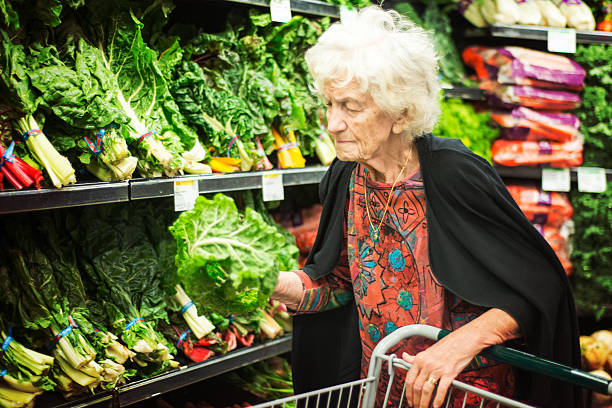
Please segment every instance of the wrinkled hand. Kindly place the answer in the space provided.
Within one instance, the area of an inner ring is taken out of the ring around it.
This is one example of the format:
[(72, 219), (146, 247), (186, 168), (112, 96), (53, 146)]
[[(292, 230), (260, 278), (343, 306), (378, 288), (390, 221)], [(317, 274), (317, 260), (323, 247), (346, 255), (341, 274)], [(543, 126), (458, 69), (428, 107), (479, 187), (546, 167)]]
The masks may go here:
[(433, 408), (440, 408), (443, 404), (451, 383), (481, 350), (474, 342), (461, 336), (457, 336), (452, 333), (415, 356), (403, 353), (402, 358), (412, 365), (406, 376), (406, 401), (409, 406), (415, 408), (428, 408), (435, 391), (435, 398), (433, 402)]

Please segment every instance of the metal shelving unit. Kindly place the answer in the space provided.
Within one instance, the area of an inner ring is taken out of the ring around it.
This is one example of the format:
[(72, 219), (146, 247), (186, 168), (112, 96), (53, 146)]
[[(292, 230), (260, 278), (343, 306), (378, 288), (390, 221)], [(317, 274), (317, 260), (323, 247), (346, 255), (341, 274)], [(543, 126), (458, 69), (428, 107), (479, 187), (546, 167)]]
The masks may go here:
[[(335, 18), (340, 18), (340, 14), (339, 9), (336, 5), (315, 0), (290, 0), (292, 12), (317, 16), (327, 16)], [(226, 1), (261, 7), (270, 7), (270, 0), (224, 0)]]
[(61, 189), (45, 189), (37, 190), (31, 189), (0, 192), (0, 214), (23, 212), (36, 210), (51, 209), (84, 205), (113, 203), (127, 201), (129, 200), (129, 182), (108, 182), (86, 183), (75, 185), (65, 187)]
[[(549, 27), (517, 25), (506, 25), (496, 24), (491, 27), (491, 35), (494, 37), (513, 38), (544, 41), (547, 41), (549, 31), (555, 30)], [(612, 33), (597, 31), (576, 30), (576, 42), (584, 44), (612, 44)]]
[[(538, 167), (528, 167), (524, 166), (514, 167), (509, 167), (494, 165), (495, 169), (502, 178), (513, 178), (517, 179), (540, 180), (542, 177), (542, 168)], [(572, 182), (577, 182), (577, 168), (570, 168), (570, 178)], [(607, 181), (612, 181), (612, 169), (605, 169)]]
[(145, 179), (137, 179), (130, 181), (130, 200), (157, 198), (173, 196), (174, 192), (174, 181), (178, 180), (187, 179), (197, 180), (200, 194), (222, 192), (258, 189), (262, 187), (262, 175), (267, 173), (274, 172), (282, 174), (284, 186), (315, 184), (319, 182), (327, 170), (327, 166), (314, 166), (298, 169), (290, 169), (232, 173), (220, 173), (209, 175), (195, 176), (186, 176), (173, 178)]
[(277, 355), (291, 351), (291, 335), (280, 338), (268, 341), (264, 343), (234, 351), (225, 355), (202, 362), (189, 365), (152, 378), (134, 382), (118, 388), (118, 405), (121, 407), (130, 405), (185, 386), (228, 372), (232, 370), (258, 362)]
[(444, 98), (454, 98), (466, 100), (477, 101), (482, 101), (486, 100), (484, 91), (478, 88), (462, 87), (454, 87), (444, 88), (443, 86)]
[(266, 359), (275, 356), (291, 351), (292, 335), (288, 335), (249, 347), (238, 349), (222, 356), (212, 358), (203, 362), (184, 365), (177, 369), (151, 378), (133, 382), (110, 391), (102, 392), (92, 396), (68, 402), (63, 401), (59, 402), (57, 395), (53, 401), (36, 400), (38, 405), (56, 408), (113, 407), (122, 407), (131, 405), (154, 397), (225, 373)]
[(106, 183), (102, 182), (78, 184), (60, 189), (51, 189), (11, 191), (0, 192), (0, 214), (4, 214), (96, 204), (103, 204), (143, 199), (170, 197), (174, 195), (174, 182), (178, 180), (194, 179), (198, 181), (200, 194), (256, 189), (262, 188), (262, 175), (273, 171), (282, 174), (284, 186), (315, 184), (319, 182), (327, 170), (327, 166), (314, 166), (305, 168), (236, 173), (232, 173), (152, 179), (136, 179), (124, 182)]

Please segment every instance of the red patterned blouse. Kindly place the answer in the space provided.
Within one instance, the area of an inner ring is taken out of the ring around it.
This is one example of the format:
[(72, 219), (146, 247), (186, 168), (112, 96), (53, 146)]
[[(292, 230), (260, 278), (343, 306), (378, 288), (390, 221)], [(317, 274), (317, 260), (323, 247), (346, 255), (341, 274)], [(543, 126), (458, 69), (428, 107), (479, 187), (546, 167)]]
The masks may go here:
[[(334, 273), (313, 282), (303, 271), (299, 273), (305, 288), (302, 300), (295, 313), (308, 313), (327, 310), (346, 304), (353, 296), (359, 311), (359, 326), (362, 345), (362, 377), (366, 376), (372, 352), (379, 340), (401, 326), (419, 323), (454, 330), (478, 316), (486, 310), (459, 299), (439, 284), (431, 270), (428, 253), (427, 226), (424, 188), (419, 170), (397, 185), (390, 198), (388, 210), (380, 228), (380, 234), (376, 234), (392, 186), (367, 179), (367, 199), (365, 182), (367, 170), (359, 164), (354, 170), (347, 201), (346, 244)], [(458, 380), (510, 397), (515, 393), (514, 376), (511, 367), (477, 358), (458, 376)], [(412, 338), (397, 345), (389, 352), (401, 356), (404, 351), (413, 355), (427, 348), (432, 342), (422, 338)], [(388, 406), (394, 407), (399, 405), (405, 374), (395, 380)], [(464, 398), (463, 392), (453, 391), (451, 406), (462, 406)], [(469, 395), (466, 407), (480, 406), (480, 398)], [(380, 393), (376, 406), (380, 407), (385, 393)], [(383, 378), (379, 390), (385, 390), (387, 379)], [(366, 202), (369, 207), (371, 224), (367, 216)]]

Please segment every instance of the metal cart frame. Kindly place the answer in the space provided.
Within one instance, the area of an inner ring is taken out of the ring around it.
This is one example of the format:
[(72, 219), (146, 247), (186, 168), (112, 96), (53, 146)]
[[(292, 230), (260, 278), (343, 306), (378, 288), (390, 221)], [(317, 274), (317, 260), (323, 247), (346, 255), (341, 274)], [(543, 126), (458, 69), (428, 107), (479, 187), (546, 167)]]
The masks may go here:
[[(256, 405), (252, 408), (290, 407), (327, 408), (354, 407), (365, 408), (374, 408), (384, 362), (386, 362), (389, 375), (389, 379), (383, 406), (386, 406), (397, 368), (407, 370), (411, 365), (393, 355), (387, 355), (388, 351), (404, 339), (419, 336), (434, 340), (439, 340), (448, 335), (450, 331), (425, 325), (416, 324), (399, 328), (381, 340), (374, 349), (366, 378), (343, 384)], [(600, 393), (612, 395), (612, 381), (588, 373), (577, 369), (553, 362), (516, 350), (499, 346), (492, 346), (480, 352), (482, 356), (523, 369), (540, 374)], [(455, 380), (452, 384), (446, 398), (446, 408), (450, 403), (453, 390), (464, 391), (463, 407), (469, 394), (481, 396), (481, 408), (488, 401), (497, 402), (496, 407), (534, 408), (531, 406)], [(399, 406), (402, 407), (404, 391)]]

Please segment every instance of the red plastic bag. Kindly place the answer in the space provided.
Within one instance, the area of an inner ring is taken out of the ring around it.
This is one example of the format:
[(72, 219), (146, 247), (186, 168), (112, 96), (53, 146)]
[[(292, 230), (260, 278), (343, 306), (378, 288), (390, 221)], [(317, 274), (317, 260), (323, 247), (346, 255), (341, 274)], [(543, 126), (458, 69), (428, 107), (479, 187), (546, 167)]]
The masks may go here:
[(560, 228), (552, 227), (548, 225), (544, 225), (534, 224), (534, 226), (546, 240), (555, 252), (565, 270), (567, 275), (570, 275), (573, 271), (573, 266), (570, 260), (569, 247), (568, 241), (561, 232)]
[(560, 142), (566, 142), (578, 137), (580, 125), (580, 121), (575, 115), (568, 113), (550, 113), (540, 112), (524, 107), (516, 108), (511, 111), (495, 111), (491, 113), (491, 118), (502, 127), (502, 137), (511, 140), (518, 140), (539, 141), (544, 140)]
[(583, 143), (581, 137), (564, 143), (558, 143), (543, 141), (538, 142), (532, 141), (513, 141), (501, 139), (495, 141), (492, 147), (492, 157), (494, 162), (504, 166), (539, 165), (549, 165), (552, 167), (573, 167), (580, 166), (582, 162)]
[(571, 219), (573, 214), (573, 209), (567, 195), (563, 193), (542, 191), (538, 188), (534, 186), (514, 185), (508, 185), (507, 188), (513, 198), (530, 222), (543, 225), (549, 227), (559, 227), (567, 221)]

